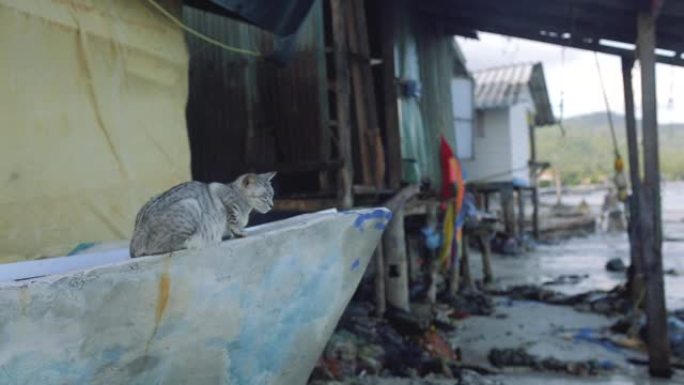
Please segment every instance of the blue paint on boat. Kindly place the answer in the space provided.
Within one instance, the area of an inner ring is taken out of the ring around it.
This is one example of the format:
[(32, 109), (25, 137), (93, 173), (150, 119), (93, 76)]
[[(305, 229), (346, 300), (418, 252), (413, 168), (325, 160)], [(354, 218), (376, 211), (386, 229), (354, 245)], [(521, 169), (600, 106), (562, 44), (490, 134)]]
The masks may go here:
[(392, 217), (392, 213), (385, 209), (377, 209), (370, 212), (358, 214), (353, 226), (360, 231), (364, 231), (364, 226), (367, 221), (375, 221), (374, 228), (379, 230), (383, 230)]
[[(341, 283), (341, 272), (335, 268), (336, 262), (344, 259), (339, 250), (333, 250), (325, 258), (315, 272), (311, 272), (309, 268), (301, 263), (301, 256), (295, 253), (287, 254), (262, 277), (262, 289), (255, 293), (242, 293), (241, 301), (245, 316), (239, 337), (227, 346), (231, 360), (230, 374), (238, 384), (253, 383), (255, 375), (280, 372), (296, 347), (297, 332), (305, 331), (305, 325), (320, 317), (324, 316), (332, 310), (330, 299)], [(298, 279), (303, 281), (293, 296), (297, 301), (282, 305), (278, 313), (273, 313), (273, 317), (265, 317), (261, 311), (255, 310), (249, 311), (250, 305), (264, 302), (264, 297), (272, 296), (279, 291), (282, 283)], [(335, 280), (340, 282), (335, 286)]]
[(360, 261), (358, 258), (354, 260), (351, 266), (351, 270), (354, 271), (358, 269), (360, 265)]

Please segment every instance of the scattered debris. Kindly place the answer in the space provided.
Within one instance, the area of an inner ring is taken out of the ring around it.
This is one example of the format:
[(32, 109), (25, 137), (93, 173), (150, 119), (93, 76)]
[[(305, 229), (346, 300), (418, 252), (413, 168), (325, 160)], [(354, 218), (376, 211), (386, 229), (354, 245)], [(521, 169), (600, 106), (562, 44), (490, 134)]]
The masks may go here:
[(473, 315), (484, 316), (491, 316), (494, 312), (494, 303), (490, 296), (482, 292), (471, 290), (463, 291), (457, 295), (450, 295), (440, 299), (444, 302), (449, 304), (454, 309), (453, 318), (460, 319)]
[(581, 275), (575, 274), (570, 274), (568, 275), (561, 275), (554, 279), (550, 281), (545, 282), (542, 284), (543, 286), (562, 285), (574, 285), (579, 283), (583, 280), (589, 278), (588, 274)]
[(489, 354), (489, 359), (492, 364), (497, 367), (527, 367), (539, 371), (545, 371), (557, 373), (562, 373), (579, 376), (584, 376), (597, 375), (601, 373), (611, 371), (615, 369), (616, 365), (610, 361), (586, 360), (588, 361), (564, 361), (551, 357), (539, 358), (530, 354), (523, 348), (511, 348), (507, 349), (492, 349)]
[(490, 378), (471, 370), (464, 369), (460, 371), (454, 379), (445, 379), (434, 376), (427, 376), (423, 378), (409, 378), (387, 377), (368, 376), (346, 379), (342, 381), (322, 381), (318, 380), (310, 382), (310, 385), (504, 385), (500, 380)]
[(569, 295), (534, 285), (520, 285), (511, 287), (507, 289), (490, 291), (489, 293), (495, 295), (507, 296), (514, 300), (526, 300), (537, 301), (555, 305), (561, 305), (572, 306), (577, 310), (583, 312), (592, 312), (605, 315), (614, 315), (623, 314), (630, 309), (630, 304), (625, 287), (620, 285), (609, 291), (594, 290), (575, 295)]
[(622, 272), (626, 271), (626, 266), (624, 262), (623, 262), (621, 258), (611, 258), (606, 264), (606, 270), (612, 272)]

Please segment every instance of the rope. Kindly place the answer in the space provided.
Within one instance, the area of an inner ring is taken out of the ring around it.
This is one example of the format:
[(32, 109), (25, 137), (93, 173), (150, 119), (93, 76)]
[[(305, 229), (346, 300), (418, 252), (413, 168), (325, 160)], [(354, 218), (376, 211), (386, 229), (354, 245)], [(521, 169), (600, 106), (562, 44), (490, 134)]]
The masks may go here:
[(611, 112), (609, 102), (604, 84), (603, 78), (599, 63), (598, 58), (596, 51), (594, 51), (594, 57), (597, 70), (601, 87), (607, 115), (609, 126), (611, 132), (611, 136), (616, 157), (620, 157), (620, 155), (617, 140)]
[[(561, 85), (560, 99), (559, 104), (559, 117), (558, 124), (561, 130), (562, 136), (565, 136), (565, 130), (563, 125), (564, 109), (565, 80), (565, 76), (562, 76)], [(565, 73), (565, 58), (566, 48), (565, 46), (561, 46), (561, 72)]]
[(189, 27), (170, 13), (163, 7), (154, 0), (147, 0), (149, 4), (159, 11), (163, 15), (175, 24), (190, 34), (208, 43), (223, 49), (227, 51), (248, 56), (260, 57), (263, 55), (258, 52), (246, 49), (238, 48), (227, 45), (219, 41), (201, 33)]

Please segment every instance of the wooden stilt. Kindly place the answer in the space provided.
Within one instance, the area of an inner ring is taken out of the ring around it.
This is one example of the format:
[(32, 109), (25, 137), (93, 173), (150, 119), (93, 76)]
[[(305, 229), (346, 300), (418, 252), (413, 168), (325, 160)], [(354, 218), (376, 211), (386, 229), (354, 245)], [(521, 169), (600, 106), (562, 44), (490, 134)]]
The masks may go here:
[(512, 188), (503, 188), (500, 192), (501, 202), (503, 214), (504, 225), (507, 236), (516, 236), (515, 227), (516, 229), (515, 220), (515, 215), (514, 202), (513, 198), (514, 193)]
[(473, 283), (470, 270), (469, 255), (469, 234), (464, 233), (462, 237), (462, 241), (460, 245), (457, 246), (462, 249), (460, 264), (460, 272), (462, 279), (462, 287), (466, 289), (472, 289)]
[(408, 311), (410, 307), (409, 298), (408, 270), (406, 244), (404, 228), (404, 207), (407, 200), (419, 193), (419, 186), (413, 185), (404, 188), (384, 205), (393, 212), (393, 217), (386, 228), (382, 238), (384, 259), (385, 263), (385, 282), (387, 303), (397, 308)]
[(536, 134), (535, 127), (530, 123), (529, 128), (530, 156), (529, 166), (530, 168), (530, 180), (532, 187), (531, 201), (533, 210), (532, 213), (532, 232), (534, 239), (539, 239), (539, 209), (538, 186), (538, 175), (536, 149)]
[[(436, 295), (437, 293), (436, 280), (438, 272), (438, 264), (437, 257), (438, 259), (437, 249), (429, 251), (428, 274), (428, 285), (427, 298), (429, 302), (433, 304), (436, 303)], [(437, 230), (438, 212), (438, 202), (429, 202), (427, 208), (426, 225), (430, 228)]]
[(643, 254), (646, 283), (646, 303), (649, 367), (650, 375), (660, 377), (670, 377), (672, 373), (671, 369), (666, 307), (665, 303), (662, 260), (662, 243), (659, 160), (655, 63), (655, 38), (656, 22), (653, 13), (640, 11), (637, 18), (638, 41), (637, 48), (641, 71), (643, 140), (644, 164), (644, 180), (642, 186), (642, 196), (640, 209), (643, 234)]
[(539, 239), (539, 191), (536, 179), (534, 182), (535, 184), (533, 188), (531, 198), (533, 207), (532, 220), (532, 227), (533, 235), (534, 239)]
[(493, 276), (491, 262), (491, 249), (489, 241), (487, 235), (479, 235), (477, 239), (482, 254), (483, 272), (483, 281), (485, 284), (489, 284), (493, 282)]
[(628, 204), (629, 214), (628, 232), (630, 243), (630, 267), (628, 277), (628, 285), (632, 302), (636, 303), (640, 298), (644, 289), (644, 277), (643, 272), (641, 230), (639, 207), (639, 201), (641, 194), (641, 183), (639, 159), (634, 102), (631, 71), (635, 60), (630, 57), (622, 57), (622, 70), (625, 105), (626, 137), (627, 141), (631, 187), (631, 194)]
[(517, 233), (518, 237), (522, 237), (525, 232), (525, 207), (524, 192), (522, 189), (518, 189), (517, 196), (518, 209), (517, 216), (518, 223), (517, 226), (518, 230)]

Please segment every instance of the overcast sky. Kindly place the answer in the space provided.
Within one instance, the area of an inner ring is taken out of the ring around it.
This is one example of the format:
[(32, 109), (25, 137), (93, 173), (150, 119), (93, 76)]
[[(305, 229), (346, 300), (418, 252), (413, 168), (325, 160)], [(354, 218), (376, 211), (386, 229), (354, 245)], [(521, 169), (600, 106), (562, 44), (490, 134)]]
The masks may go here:
[[(491, 67), (524, 62), (542, 62), (550, 98), (557, 118), (562, 93), (563, 95), (563, 116), (567, 117), (599, 111), (606, 111), (593, 52), (557, 46), (548, 44), (484, 33), (479, 33), (479, 40), (456, 37), (457, 41), (463, 51), (468, 69), (472, 71)], [(658, 102), (659, 106), (658, 117), (660, 123), (684, 122), (684, 67), (680, 67), (658, 64), (656, 69)], [(599, 62), (611, 110), (624, 113), (624, 103), (620, 60), (617, 56), (598, 54)], [(638, 62), (633, 71), (635, 99), (637, 115), (640, 115), (640, 91)]]

